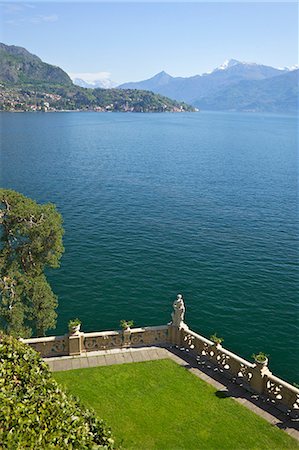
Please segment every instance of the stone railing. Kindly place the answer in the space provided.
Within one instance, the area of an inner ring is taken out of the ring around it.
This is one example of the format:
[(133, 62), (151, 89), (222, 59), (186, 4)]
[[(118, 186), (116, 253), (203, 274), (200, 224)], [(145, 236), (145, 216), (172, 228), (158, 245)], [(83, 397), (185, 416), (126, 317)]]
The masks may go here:
[(176, 330), (177, 346), (182, 350), (187, 352), (195, 357), (199, 365), (212, 366), (213, 370), (221, 374), (232, 381), (240, 385), (250, 392), (257, 394), (262, 398), (285, 413), (289, 414), (293, 417), (299, 417), (299, 389), (292, 385), (273, 375), (269, 369), (267, 360), (263, 363), (252, 363), (227, 350), (221, 346), (190, 330), (186, 324), (182, 324), (179, 330)]
[(291, 413), (291, 415), (298, 418), (299, 416), (299, 391), (296, 387), (291, 385), (283, 380), (275, 376), (268, 369), (266, 374), (265, 372), (264, 388), (262, 394), (267, 399), (282, 411), (286, 413)]
[(170, 344), (169, 337), (168, 326), (158, 326), (154, 327), (148, 327), (114, 331), (95, 332), (89, 333), (79, 332), (67, 334), (63, 336), (41, 337), (43, 338), (22, 339), (22, 341), (28, 344), (41, 354), (42, 357), (46, 358), (60, 356), (76, 356), (81, 355), (87, 352), (116, 349), (131, 347), (139, 347), (155, 345), (166, 346)]
[(62, 336), (56, 336), (37, 338), (23, 339), (19, 339), (28, 344), (38, 352), (40, 353), (42, 357), (65, 356), (70, 354), (69, 351), (70, 348), (69, 343), (69, 335)]
[(173, 305), (172, 321), (167, 326), (162, 326), (127, 329), (120, 331), (112, 331), (85, 333), (78, 331), (62, 336), (27, 339), (23, 340), (41, 354), (45, 358), (68, 355), (73, 356), (82, 355), (92, 352), (125, 348), (149, 346), (176, 347), (194, 356), (198, 364), (210, 367), (215, 371), (253, 393), (258, 395), (266, 401), (293, 417), (299, 417), (299, 389), (273, 375), (268, 367), (268, 359), (261, 363), (257, 362), (252, 363), (227, 350), (218, 344), (190, 330), (184, 321), (185, 306), (180, 294)]
[(169, 343), (168, 332), (168, 326), (158, 326), (156, 327), (150, 327), (129, 329), (121, 331), (116, 331), (93, 333), (83, 333), (81, 351), (90, 352), (90, 351), (105, 350), (116, 348), (145, 346), (154, 345), (161, 345), (165, 346)]
[[(231, 379), (249, 390), (253, 384), (255, 364), (249, 362), (235, 354), (227, 350), (220, 345), (215, 343), (192, 331), (184, 324), (181, 328), (179, 333), (178, 346), (182, 349), (193, 355), (197, 360), (200, 365), (204, 365), (213, 364), (218, 372)], [(252, 390), (257, 391), (253, 387)]]

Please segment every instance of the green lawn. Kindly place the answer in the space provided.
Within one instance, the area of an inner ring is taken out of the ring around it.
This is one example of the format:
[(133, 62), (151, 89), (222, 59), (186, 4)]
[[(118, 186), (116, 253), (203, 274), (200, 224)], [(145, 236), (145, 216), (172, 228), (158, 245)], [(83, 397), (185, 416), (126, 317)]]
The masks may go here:
[(86, 404), (94, 409), (100, 418), (104, 418), (111, 427), (117, 444), (123, 449), (146, 450), (150, 449), (173, 450), (179, 449), (194, 450), (204, 449), (211, 450), (271, 449), (272, 450), (299, 449), (299, 444), (284, 432), (271, 425), (230, 398), (220, 398), (216, 396), (216, 389), (199, 379), (184, 368), (169, 360), (159, 360), (146, 362), (83, 369), (54, 373), (55, 379)]

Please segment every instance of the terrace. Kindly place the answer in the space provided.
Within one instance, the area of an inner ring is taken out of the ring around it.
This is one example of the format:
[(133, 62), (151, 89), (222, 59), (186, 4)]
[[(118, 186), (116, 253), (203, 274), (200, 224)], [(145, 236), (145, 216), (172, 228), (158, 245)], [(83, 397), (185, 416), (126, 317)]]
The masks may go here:
[(119, 331), (88, 333), (77, 331), (64, 336), (25, 340), (43, 355), (56, 379), (89, 406), (93, 407), (110, 424), (118, 442), (124, 448), (161, 448), (165, 449), (182, 448), (237, 448), (299, 448), (299, 444), (293, 438), (299, 440), (298, 421), (299, 389), (274, 376), (268, 368), (268, 361), (251, 363), (230, 352), (217, 343), (195, 333), (184, 323), (184, 313), (176, 306), (170, 324), (166, 326), (126, 329)]

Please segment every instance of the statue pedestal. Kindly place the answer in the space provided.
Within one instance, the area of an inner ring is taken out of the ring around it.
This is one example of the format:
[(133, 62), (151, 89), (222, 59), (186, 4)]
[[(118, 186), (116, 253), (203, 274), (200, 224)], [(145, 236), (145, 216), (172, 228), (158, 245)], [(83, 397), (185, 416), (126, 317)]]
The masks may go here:
[(172, 323), (168, 324), (168, 328), (169, 340), (171, 344), (171, 345), (180, 347), (182, 346), (182, 342), (181, 331), (184, 330), (186, 331), (190, 329), (189, 328), (184, 322), (181, 322), (179, 326), (177, 326)]

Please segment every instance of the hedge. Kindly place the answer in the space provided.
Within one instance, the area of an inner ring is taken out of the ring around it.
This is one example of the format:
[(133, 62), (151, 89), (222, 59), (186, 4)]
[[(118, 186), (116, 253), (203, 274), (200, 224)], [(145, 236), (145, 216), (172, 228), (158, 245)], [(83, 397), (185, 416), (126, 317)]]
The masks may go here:
[(45, 450), (58, 449), (114, 449), (114, 444), (110, 430), (102, 420), (96, 418), (95, 414), (82, 406), (78, 400), (63, 391), (52, 377), (47, 365), (40, 357), (38, 353), (25, 344), (12, 337), (0, 332), (0, 448), (10, 450), (41, 449)]

